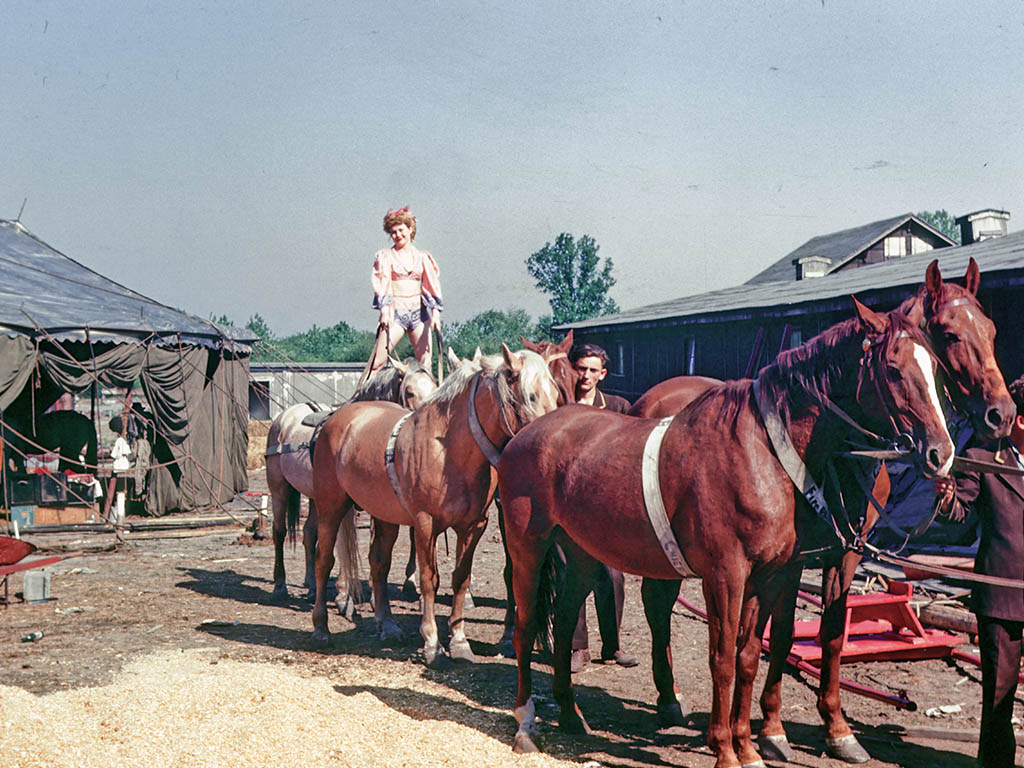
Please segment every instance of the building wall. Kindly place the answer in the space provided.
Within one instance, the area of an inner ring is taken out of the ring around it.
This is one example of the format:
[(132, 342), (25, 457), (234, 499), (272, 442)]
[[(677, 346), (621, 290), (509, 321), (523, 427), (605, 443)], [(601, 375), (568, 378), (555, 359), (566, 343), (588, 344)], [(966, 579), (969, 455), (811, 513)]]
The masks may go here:
[(314, 401), (330, 405), (344, 402), (355, 392), (364, 364), (354, 364), (338, 364), (337, 368), (324, 370), (321, 366), (314, 370), (253, 370), (250, 377), (249, 394), (250, 418), (263, 420), (276, 418), (282, 411), (295, 404)]

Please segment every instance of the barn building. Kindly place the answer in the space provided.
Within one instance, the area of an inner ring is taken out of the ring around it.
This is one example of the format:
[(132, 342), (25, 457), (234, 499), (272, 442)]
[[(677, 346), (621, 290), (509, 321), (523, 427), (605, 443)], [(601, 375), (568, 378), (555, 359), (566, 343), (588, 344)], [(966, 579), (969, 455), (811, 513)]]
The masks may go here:
[(890, 310), (922, 284), (929, 261), (937, 258), (944, 278), (961, 280), (972, 256), (981, 268), (980, 300), (998, 328), (997, 354), (1008, 382), (1024, 371), (1024, 348), (1019, 343), (1023, 320), (1020, 311), (1024, 281), (1024, 232), (1006, 234), (1007, 211), (985, 209), (958, 218), (964, 245), (959, 245), (910, 214), (814, 238), (741, 285), (640, 307), (616, 314), (558, 326), (556, 330), (573, 330), (577, 341), (599, 344), (609, 352), (609, 372), (602, 388), (634, 400), (656, 383), (677, 375), (701, 375), (724, 379), (749, 377), (781, 351), (797, 345), (852, 314), (851, 294), (876, 310)]

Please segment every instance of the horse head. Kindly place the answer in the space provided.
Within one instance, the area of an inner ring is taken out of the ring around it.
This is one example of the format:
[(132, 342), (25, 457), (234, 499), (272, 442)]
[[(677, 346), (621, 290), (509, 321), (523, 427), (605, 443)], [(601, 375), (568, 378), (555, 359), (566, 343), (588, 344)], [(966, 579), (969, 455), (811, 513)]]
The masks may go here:
[(913, 450), (914, 459), (920, 472), (928, 477), (943, 476), (949, 472), (954, 454), (954, 446), (948, 431), (936, 387), (937, 360), (924, 333), (910, 318), (898, 311), (885, 314), (875, 313), (854, 298), (861, 338), (861, 355), (856, 378), (856, 398), (863, 415), (882, 434), (891, 433), (904, 448)]
[(407, 408), (415, 410), (437, 389), (438, 385), (430, 371), (417, 362), (411, 362), (403, 365), (401, 382), (399, 386), (399, 404)]
[(963, 285), (943, 281), (936, 259), (927, 267), (925, 284), (918, 294), (905, 302), (900, 308), (925, 328), (946, 373), (947, 390), (954, 405), (969, 416), (978, 435), (986, 440), (1008, 436), (1016, 409), (995, 358), (995, 326), (984, 312), (977, 298), (980, 274), (976, 261), (971, 256)]
[[(500, 407), (512, 435), (528, 423), (553, 410), (559, 406), (559, 390), (546, 362), (539, 353), (525, 349), (513, 353), (503, 342), (501, 348), (501, 364), (494, 370)], [(488, 367), (485, 363), (484, 370)]]
[(571, 329), (560, 343), (556, 344), (546, 340), (538, 342), (532, 342), (521, 336), (524, 348), (540, 354), (547, 364), (558, 389), (561, 404), (575, 403), (575, 388), (578, 378), (575, 368), (567, 357), (573, 343), (573, 333)]

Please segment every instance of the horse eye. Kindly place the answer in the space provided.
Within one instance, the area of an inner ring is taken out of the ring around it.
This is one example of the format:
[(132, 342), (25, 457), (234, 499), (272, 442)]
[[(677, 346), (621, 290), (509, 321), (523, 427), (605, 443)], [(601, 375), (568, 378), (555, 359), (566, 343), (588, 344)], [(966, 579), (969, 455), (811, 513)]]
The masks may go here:
[(903, 380), (903, 374), (900, 368), (892, 365), (887, 365), (887, 374), (892, 380), (899, 381)]
[(946, 331), (943, 335), (943, 339), (944, 343), (948, 346), (956, 343), (960, 341), (959, 337), (953, 332)]

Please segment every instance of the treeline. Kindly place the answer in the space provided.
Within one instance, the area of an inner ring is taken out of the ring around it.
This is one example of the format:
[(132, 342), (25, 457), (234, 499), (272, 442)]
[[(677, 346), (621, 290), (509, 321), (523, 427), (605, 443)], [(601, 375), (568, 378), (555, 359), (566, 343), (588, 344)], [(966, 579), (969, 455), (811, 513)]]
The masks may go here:
[[(244, 326), (260, 339), (254, 348), (252, 360), (264, 362), (365, 362), (369, 357), (374, 341), (374, 332), (356, 329), (343, 321), (325, 329), (315, 325), (307, 331), (289, 336), (277, 336), (257, 312)], [(522, 347), (521, 336), (533, 341), (551, 338), (551, 316), (545, 316), (535, 322), (525, 310), (514, 308), (506, 311), (488, 310), (462, 322), (441, 322), (445, 347), (450, 346), (461, 357), (470, 357), (478, 346), (486, 354), (498, 353), (502, 341), (514, 350)], [(412, 347), (406, 335), (398, 346), (394, 356), (401, 358), (412, 357)], [(211, 318), (219, 324), (234, 325), (228, 317)]]

